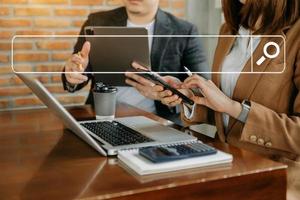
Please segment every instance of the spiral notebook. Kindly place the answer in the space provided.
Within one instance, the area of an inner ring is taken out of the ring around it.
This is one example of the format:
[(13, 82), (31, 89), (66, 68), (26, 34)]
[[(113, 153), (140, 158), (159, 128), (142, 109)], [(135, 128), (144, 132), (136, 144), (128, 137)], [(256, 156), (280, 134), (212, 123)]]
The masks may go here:
[[(201, 167), (206, 167), (226, 164), (231, 163), (233, 159), (232, 155), (218, 150), (216, 154), (210, 155), (191, 158), (180, 160), (163, 163), (154, 163), (139, 155), (139, 149), (131, 149), (129, 150), (123, 150), (118, 153), (118, 157), (121, 162), (123, 166), (124, 165), (139, 175), (147, 175), (151, 174), (168, 172), (180, 170), (196, 168)], [(180, 144), (166, 145), (169, 147), (177, 145), (187, 144), (185, 143), (178, 143)]]

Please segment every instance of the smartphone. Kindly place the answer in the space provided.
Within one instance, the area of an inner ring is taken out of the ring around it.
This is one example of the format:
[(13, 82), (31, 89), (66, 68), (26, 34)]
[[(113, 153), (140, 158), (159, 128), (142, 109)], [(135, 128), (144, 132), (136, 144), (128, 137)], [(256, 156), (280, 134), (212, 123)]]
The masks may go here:
[(135, 69), (132, 71), (137, 72), (141, 72), (137, 74), (139, 75), (148, 80), (149, 80), (154, 83), (158, 85), (159, 85), (163, 86), (165, 90), (169, 90), (174, 94), (178, 95), (182, 100), (183, 102), (192, 106), (194, 105), (194, 101), (189, 98), (178, 90), (170, 85), (161, 78), (160, 76), (153, 72), (149, 70), (139, 69)]
[(178, 160), (196, 157), (205, 156), (215, 154), (217, 153), (217, 150), (214, 148), (200, 142), (194, 142), (194, 143), (169, 146), (147, 147), (146, 147), (139, 149), (139, 155), (140, 155), (154, 163), (160, 163)]

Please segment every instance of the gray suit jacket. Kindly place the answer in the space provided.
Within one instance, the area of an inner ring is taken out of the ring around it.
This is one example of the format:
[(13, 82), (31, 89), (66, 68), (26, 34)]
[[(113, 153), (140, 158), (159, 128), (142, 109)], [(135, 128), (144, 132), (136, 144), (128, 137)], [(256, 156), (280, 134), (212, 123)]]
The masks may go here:
[[(151, 52), (151, 66), (153, 71), (166, 72), (174, 71), (183, 72), (183, 66), (187, 66), (191, 71), (206, 72), (210, 70), (199, 38), (191, 37), (192, 38), (184, 37), (173, 37), (175, 38), (167, 37), (166, 38), (154, 37)], [(197, 35), (198, 33), (197, 28), (189, 22), (179, 19), (172, 15), (159, 9), (156, 16), (154, 35)], [(84, 24), (79, 35), (84, 35), (84, 26), (126, 26), (128, 17), (125, 8), (121, 7), (113, 10), (94, 13), (89, 15), (88, 19)], [(175, 109), (170, 109), (159, 102), (155, 102), (157, 112), (160, 116), (171, 119), (176, 113)], [(82, 37), (77, 39), (78, 40), (74, 48), (74, 53), (80, 51), (86, 39)], [(86, 103), (93, 105), (93, 97), (91, 91)], [(78, 90), (87, 85), (88, 81), (79, 85), (75, 88)], [(94, 78), (92, 74), (88, 74), (89, 80), (92, 80), (92, 89), (94, 85)], [(179, 74), (173, 75), (183, 80), (188, 76)], [(64, 88), (67, 89), (66, 84), (66, 79), (64, 75), (61, 76), (64, 84)], [(92, 71), (92, 66), (88, 64), (87, 71)]]

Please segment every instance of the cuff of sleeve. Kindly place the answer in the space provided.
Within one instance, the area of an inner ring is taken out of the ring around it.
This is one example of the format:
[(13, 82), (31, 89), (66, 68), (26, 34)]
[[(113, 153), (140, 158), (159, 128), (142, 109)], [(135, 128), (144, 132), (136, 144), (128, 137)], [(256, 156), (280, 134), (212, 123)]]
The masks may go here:
[(189, 120), (191, 120), (193, 118), (195, 110), (196, 105), (195, 104), (190, 108), (184, 104), (183, 103), (183, 108), (185, 117)]
[(276, 141), (272, 141), (270, 135), (273, 135), (272, 130), (273, 129), (269, 127), (268, 119), (269, 120), (264, 114), (261, 114), (266, 112), (266, 108), (254, 102), (251, 102), (251, 108), (250, 110), (242, 132), (240, 140), (244, 142), (247, 142), (260, 145), (261, 146), (269, 148), (274, 148), (272, 147), (277, 146)]
[(76, 91), (78, 85), (71, 85), (67, 80), (66, 83), (66, 90), (67, 88), (68, 92), (73, 93)]

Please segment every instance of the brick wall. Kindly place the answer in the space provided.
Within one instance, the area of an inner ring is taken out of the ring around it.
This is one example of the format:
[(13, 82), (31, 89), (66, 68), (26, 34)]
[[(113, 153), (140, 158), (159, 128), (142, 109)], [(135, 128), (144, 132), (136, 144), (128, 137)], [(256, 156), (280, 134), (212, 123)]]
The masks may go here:
[[(96, 11), (112, 9), (121, 5), (121, 0), (0, 0), (0, 110), (29, 107), (36, 107), (42, 105), (41, 103), (22, 82), (22, 81), (12, 74), (10, 63), (11, 56), (10, 52), (11, 48), (11, 40), (14, 35), (77, 35), (82, 24), (85, 20), (88, 14)], [(74, 41), (61, 40), (59, 41), (43, 40), (35, 42), (26, 39), (17, 41), (14, 47), (14, 66), (21, 71), (60, 71), (66, 58), (70, 55)], [(38, 75), (39, 80), (64, 104), (81, 104), (85, 101), (88, 87), (84, 90), (75, 94), (69, 94), (63, 91), (60, 76), (59, 74)], [(160, 4), (162, 8), (180, 17), (185, 17), (185, 0), (161, 0)]]

